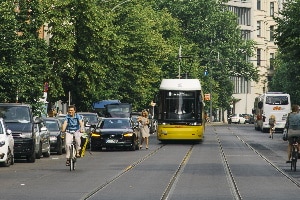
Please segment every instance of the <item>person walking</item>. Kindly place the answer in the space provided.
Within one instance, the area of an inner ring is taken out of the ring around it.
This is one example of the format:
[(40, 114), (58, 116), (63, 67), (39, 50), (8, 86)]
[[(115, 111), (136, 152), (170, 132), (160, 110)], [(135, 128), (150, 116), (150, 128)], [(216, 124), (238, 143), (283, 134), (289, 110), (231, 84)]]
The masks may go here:
[(143, 110), (141, 116), (138, 117), (138, 122), (139, 122), (141, 126), (140, 127), (141, 138), (140, 149), (144, 148), (143, 147), (143, 143), (145, 140), (146, 148), (147, 149), (149, 148), (148, 144), (149, 146), (149, 141), (150, 131), (148, 125), (149, 125), (148, 112), (145, 110)]
[(70, 155), (70, 151), (69, 147), (71, 144), (73, 140), (73, 136), (75, 136), (76, 146), (76, 151), (77, 149), (76, 156), (76, 157), (80, 157), (81, 141), (81, 136), (82, 134), (85, 130), (84, 123), (81, 115), (77, 114), (76, 112), (76, 108), (74, 105), (70, 105), (68, 108), (68, 113), (66, 116), (62, 125), (62, 132), (65, 132), (65, 141), (66, 157), (67, 158), (66, 165), (68, 166), (70, 165), (70, 161), (69, 159)]
[(269, 138), (272, 138), (273, 140), (273, 134), (275, 130), (275, 128), (276, 120), (275, 115), (272, 114), (269, 118), (269, 122), (270, 128), (269, 132), (270, 134)]

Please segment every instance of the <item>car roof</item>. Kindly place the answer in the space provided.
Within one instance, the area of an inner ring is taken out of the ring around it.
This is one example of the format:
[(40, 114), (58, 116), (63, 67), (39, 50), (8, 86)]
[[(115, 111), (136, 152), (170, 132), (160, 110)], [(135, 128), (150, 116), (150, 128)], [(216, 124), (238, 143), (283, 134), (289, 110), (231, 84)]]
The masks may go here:
[(58, 121), (60, 120), (54, 117), (44, 117), (43, 120), (49, 120)]
[(130, 118), (126, 118), (116, 117), (118, 118), (112, 117), (114, 118), (102, 118), (102, 120), (130, 120)]

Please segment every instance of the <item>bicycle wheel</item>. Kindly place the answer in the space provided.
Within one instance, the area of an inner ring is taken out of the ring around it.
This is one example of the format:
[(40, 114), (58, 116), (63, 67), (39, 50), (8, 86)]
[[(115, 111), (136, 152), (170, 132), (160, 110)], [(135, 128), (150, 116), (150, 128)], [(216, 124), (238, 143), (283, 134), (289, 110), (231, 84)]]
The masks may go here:
[(298, 154), (295, 150), (294, 148), (292, 153), (292, 157), (291, 161), (292, 159), (291, 165), (291, 169), (292, 171), (296, 171), (296, 167)]
[(296, 171), (296, 163), (298, 163), (294, 160), (292, 160), (291, 165), (291, 169), (292, 171)]
[(70, 159), (70, 166), (69, 164), (70, 168), (70, 171), (74, 170), (74, 159), (73, 161), (74, 153), (74, 146), (72, 145), (70, 145), (70, 156), (69, 161)]

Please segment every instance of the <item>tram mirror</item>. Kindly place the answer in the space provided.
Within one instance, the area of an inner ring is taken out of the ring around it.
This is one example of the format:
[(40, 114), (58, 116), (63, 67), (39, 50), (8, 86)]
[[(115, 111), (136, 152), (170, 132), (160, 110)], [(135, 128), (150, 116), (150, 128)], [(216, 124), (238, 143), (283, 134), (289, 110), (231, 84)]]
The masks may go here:
[(258, 108), (261, 109), (263, 108), (263, 102), (259, 101), (261, 102), (258, 102)]

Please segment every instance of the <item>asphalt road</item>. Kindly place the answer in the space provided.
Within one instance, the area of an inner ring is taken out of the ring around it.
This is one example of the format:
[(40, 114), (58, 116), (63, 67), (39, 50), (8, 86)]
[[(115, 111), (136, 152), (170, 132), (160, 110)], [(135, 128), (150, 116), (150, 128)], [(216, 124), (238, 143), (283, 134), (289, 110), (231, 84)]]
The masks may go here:
[(13, 199), (31, 200), (40, 199), (45, 200), (49, 199), (80, 200), (84, 199), (95, 200), (114, 200), (119, 199), (146, 200), (169, 199), (176, 200), (215, 199), (299, 199), (300, 193), (300, 168), (295, 172), (290, 170), (290, 165), (285, 163), (287, 144), (281, 138), (281, 134), (275, 134), (274, 139), (268, 138), (268, 134), (255, 131), (253, 125), (215, 124), (207, 125), (204, 139), (200, 144), (180, 143), (163, 144), (156, 140), (155, 134), (150, 136), (150, 146), (148, 150), (144, 149), (135, 151), (118, 151), (86, 152), (86, 156), (78, 160), (76, 170), (71, 172), (65, 165), (65, 155), (52, 155), (48, 158), (42, 158), (33, 163), (27, 163), (22, 160), (17, 160), (14, 166), (0, 168), (0, 200)]

